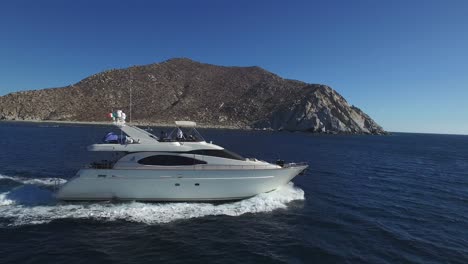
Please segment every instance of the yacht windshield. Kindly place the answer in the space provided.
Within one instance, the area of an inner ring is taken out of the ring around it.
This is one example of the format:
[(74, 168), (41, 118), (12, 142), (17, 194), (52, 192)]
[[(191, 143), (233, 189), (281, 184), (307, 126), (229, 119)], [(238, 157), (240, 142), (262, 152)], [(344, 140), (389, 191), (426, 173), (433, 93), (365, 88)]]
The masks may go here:
[(161, 131), (160, 141), (169, 141), (188, 142), (198, 142), (205, 141), (204, 139), (198, 131), (193, 127), (189, 128), (177, 127), (167, 136), (162, 132)]

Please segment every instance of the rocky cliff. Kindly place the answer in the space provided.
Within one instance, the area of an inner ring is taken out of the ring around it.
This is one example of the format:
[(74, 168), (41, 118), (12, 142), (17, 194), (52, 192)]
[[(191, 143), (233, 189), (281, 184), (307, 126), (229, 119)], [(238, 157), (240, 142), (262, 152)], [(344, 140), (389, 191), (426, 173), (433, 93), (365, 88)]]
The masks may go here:
[(259, 67), (227, 67), (205, 64), (186, 59), (172, 59), (161, 63), (107, 71), (93, 75), (71, 86), (49, 89), (17, 92), (0, 97), (0, 120), (53, 120), (76, 121), (107, 121), (106, 113), (116, 109), (122, 109), (129, 114), (130, 94), (132, 98), (132, 120), (140, 122), (168, 123), (172, 124), (174, 120), (192, 120), (208, 126), (225, 126), (243, 128), (269, 128), (277, 130), (306, 131), (324, 133), (350, 133), (381, 134), (386, 132), (358, 107), (350, 106), (344, 98), (328, 86), (284, 79)]

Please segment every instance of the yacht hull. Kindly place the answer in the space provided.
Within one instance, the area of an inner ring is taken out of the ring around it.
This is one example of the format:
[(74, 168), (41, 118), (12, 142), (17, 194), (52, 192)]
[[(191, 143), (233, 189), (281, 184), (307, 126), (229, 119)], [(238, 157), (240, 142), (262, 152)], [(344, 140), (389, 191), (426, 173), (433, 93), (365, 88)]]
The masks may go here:
[(187, 170), (153, 170), (131, 169), (83, 169), (78, 172), (77, 176), (61, 187), (57, 194), (58, 199), (69, 201), (74, 200), (126, 200), (149, 201), (210, 201), (243, 199), (274, 190), (290, 181), (307, 168), (307, 165), (283, 168), (269, 169), (255, 169)]

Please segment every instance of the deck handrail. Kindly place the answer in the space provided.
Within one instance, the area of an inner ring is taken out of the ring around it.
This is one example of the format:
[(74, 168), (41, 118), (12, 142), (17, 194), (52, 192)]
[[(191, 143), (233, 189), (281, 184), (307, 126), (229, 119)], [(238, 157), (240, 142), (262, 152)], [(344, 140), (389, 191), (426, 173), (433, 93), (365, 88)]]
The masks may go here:
[[(281, 169), (273, 164), (269, 165), (241, 165), (219, 164), (208, 165), (202, 164), (196, 164), (198, 165), (186, 166), (188, 165), (174, 166), (166, 166), (150, 165), (146, 165), (138, 167), (128, 166), (119, 166), (119, 168), (124, 169), (151, 169), (156, 167), (169, 170), (176, 170), (174, 169), (181, 170), (220, 170), (227, 169), (225, 170), (246, 169)], [(290, 168), (304, 166), (308, 164), (305, 161), (300, 163), (290, 163), (284, 164), (283, 168)], [(112, 169), (112, 167), (102, 166), (90, 166), (87, 168), (100, 169)]]

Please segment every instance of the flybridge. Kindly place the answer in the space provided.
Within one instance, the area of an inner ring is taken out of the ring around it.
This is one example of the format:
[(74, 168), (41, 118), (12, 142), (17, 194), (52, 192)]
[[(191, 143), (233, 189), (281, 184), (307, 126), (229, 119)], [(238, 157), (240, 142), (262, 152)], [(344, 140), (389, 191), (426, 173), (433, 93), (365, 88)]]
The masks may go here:
[(163, 132), (159, 138), (145, 130), (135, 126), (125, 124), (125, 122), (120, 122), (118, 121), (113, 123), (122, 130), (122, 135), (116, 141), (90, 145), (87, 149), (90, 151), (113, 151), (136, 152), (152, 151), (165, 152), (181, 152), (203, 149), (223, 149), (222, 147), (206, 142), (197, 130), (195, 129), (196, 123), (189, 121), (176, 121), (176, 126), (168, 136)]

